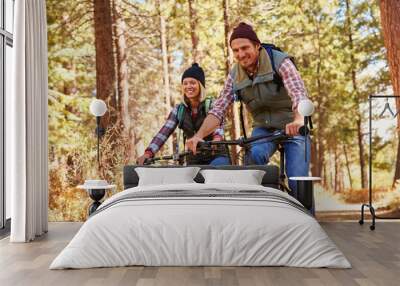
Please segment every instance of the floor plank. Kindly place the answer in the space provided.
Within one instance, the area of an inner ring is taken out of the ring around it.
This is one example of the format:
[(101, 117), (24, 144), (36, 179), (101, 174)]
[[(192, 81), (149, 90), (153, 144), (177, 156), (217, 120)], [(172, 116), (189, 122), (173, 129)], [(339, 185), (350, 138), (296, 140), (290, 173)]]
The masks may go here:
[(343, 252), (352, 264), (353, 269), (314, 269), (279, 267), (131, 267), (106, 268), (78, 270), (64, 270), (50, 271), (48, 267), (57, 254), (64, 248), (81, 226), (81, 223), (50, 223), (49, 233), (31, 243), (26, 244), (10, 243), (8, 238), (0, 240), (0, 285), (4, 286), (33, 285), (82, 285), (86, 286), (95, 285), (177, 286), (183, 285), (204, 286), (226, 285), (231, 286), (300, 285), (309, 286), (330, 285), (363, 286), (384, 286), (399, 285), (400, 261), (400, 221), (379, 221), (375, 231), (370, 231), (367, 224), (360, 227), (357, 222), (327, 222), (321, 224), (330, 237)]

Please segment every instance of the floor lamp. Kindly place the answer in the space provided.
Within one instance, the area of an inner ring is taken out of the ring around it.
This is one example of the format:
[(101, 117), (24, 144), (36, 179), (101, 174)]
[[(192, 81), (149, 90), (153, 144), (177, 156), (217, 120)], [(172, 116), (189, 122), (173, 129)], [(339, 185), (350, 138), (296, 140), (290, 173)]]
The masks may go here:
[[(110, 185), (104, 180), (86, 180), (84, 185), (80, 186), (82, 188), (87, 190), (91, 199), (94, 201), (89, 207), (88, 213), (90, 215), (95, 212), (100, 205), (101, 204), (100, 200), (105, 196), (106, 189), (113, 188), (115, 185)], [(98, 170), (100, 173), (100, 137), (105, 134), (105, 129), (100, 127), (100, 120), (102, 116), (106, 113), (107, 107), (104, 101), (99, 99), (93, 99), (90, 105), (90, 113), (96, 117), (96, 124), (97, 146), (97, 154)]]
[(100, 128), (100, 120), (102, 116), (106, 113), (107, 109), (107, 107), (104, 101), (100, 99), (93, 99), (90, 105), (90, 113), (96, 117), (96, 125), (97, 145), (97, 154), (98, 168), (100, 171), (100, 138), (105, 132), (104, 128)]

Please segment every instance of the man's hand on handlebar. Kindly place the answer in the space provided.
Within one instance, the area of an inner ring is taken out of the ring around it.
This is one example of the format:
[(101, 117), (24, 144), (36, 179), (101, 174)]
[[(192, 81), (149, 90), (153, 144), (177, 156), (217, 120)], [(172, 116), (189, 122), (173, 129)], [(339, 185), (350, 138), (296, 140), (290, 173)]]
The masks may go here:
[(304, 121), (302, 119), (300, 120), (297, 119), (290, 123), (286, 124), (285, 131), (286, 135), (290, 136), (294, 136), (299, 135), (299, 128), (303, 126), (304, 125)]
[(147, 160), (145, 159), (150, 159), (151, 157), (151, 155), (147, 153), (144, 154), (138, 158), (137, 159), (137, 165), (144, 165), (144, 162)]
[(193, 152), (194, 155), (196, 155), (196, 151), (198, 143), (205, 141), (202, 138), (195, 134), (194, 136), (189, 139), (186, 143), (186, 149)]

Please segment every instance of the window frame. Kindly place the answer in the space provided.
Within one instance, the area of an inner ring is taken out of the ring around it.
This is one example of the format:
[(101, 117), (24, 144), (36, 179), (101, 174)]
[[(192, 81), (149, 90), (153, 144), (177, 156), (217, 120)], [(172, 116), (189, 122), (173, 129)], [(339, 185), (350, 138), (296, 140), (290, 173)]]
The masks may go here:
[[(13, 49), (13, 34), (6, 30), (6, 17), (5, 12), (6, 4), (6, 0), (0, 0), (0, 11), (1, 15), (0, 28), (0, 97), (0, 237), (7, 235), (10, 231), (10, 217), (8, 220), (6, 217), (6, 200), (5, 177), (5, 128), (6, 126), (5, 121), (5, 104), (6, 90), (5, 86), (6, 62), (6, 52), (7, 46)], [(11, 0), (12, 2), (14, 15), (12, 15), (14, 20), (15, 14), (15, 0)]]

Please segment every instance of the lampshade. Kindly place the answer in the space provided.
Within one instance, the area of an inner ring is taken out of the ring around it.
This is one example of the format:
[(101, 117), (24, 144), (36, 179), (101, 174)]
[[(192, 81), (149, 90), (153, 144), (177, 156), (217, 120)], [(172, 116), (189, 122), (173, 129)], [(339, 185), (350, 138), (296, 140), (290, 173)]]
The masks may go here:
[(311, 100), (307, 99), (303, 100), (301, 100), (298, 105), (298, 112), (303, 116), (311, 116), (314, 111), (314, 105)]
[(103, 116), (107, 110), (107, 107), (104, 101), (99, 99), (93, 99), (90, 105), (90, 111), (94, 116), (99, 117)]

